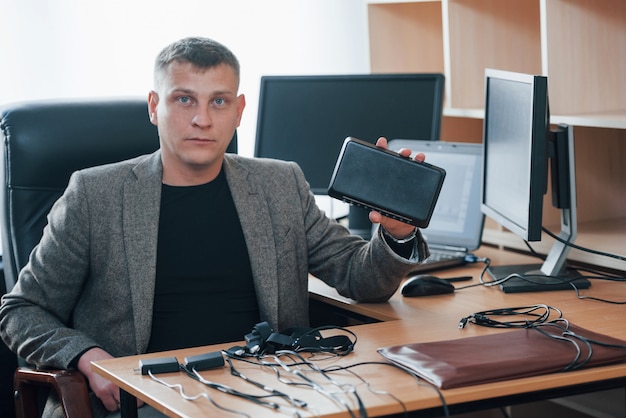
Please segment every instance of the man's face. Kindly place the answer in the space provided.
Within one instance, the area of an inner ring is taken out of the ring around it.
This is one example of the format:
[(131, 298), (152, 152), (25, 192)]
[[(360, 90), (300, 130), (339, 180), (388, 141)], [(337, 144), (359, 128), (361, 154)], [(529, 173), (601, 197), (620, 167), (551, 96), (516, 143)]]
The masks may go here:
[(239, 126), (245, 103), (244, 95), (237, 95), (238, 80), (232, 68), (224, 64), (209, 69), (200, 69), (189, 63), (173, 62), (162, 76), (156, 87), (158, 91), (149, 93), (149, 110), (151, 122), (158, 127), (159, 132), (164, 170), (164, 182), (168, 183), (170, 175), (199, 178), (204, 177), (206, 181), (210, 181), (219, 173), (224, 155), (235, 130)]

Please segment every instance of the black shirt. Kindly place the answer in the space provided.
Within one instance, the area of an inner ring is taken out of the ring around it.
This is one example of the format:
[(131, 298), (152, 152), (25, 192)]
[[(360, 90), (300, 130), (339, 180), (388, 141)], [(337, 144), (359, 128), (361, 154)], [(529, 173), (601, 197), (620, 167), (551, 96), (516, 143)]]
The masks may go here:
[(152, 352), (232, 341), (240, 341), (259, 321), (259, 311), (248, 254), (241, 226), (223, 171), (213, 182), (197, 186), (179, 187), (163, 185), (162, 190), (157, 256), (157, 267), (152, 330), (148, 352)]

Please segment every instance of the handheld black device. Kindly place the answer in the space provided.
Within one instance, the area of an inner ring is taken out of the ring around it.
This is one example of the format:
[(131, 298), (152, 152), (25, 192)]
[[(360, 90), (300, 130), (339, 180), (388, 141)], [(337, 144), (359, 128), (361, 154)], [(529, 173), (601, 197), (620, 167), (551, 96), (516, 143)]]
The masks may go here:
[(445, 169), (424, 162), (420, 163), (392, 151), (380, 148), (359, 139), (347, 137), (342, 147), (328, 189), (328, 195), (354, 205), (378, 211), (384, 215), (421, 228), (427, 227), (429, 223), (445, 178)]

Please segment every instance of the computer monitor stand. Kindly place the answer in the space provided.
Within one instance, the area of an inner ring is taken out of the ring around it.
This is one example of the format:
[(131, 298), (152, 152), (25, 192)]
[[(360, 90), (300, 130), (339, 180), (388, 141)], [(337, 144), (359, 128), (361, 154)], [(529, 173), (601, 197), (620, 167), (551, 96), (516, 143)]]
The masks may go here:
[(506, 265), (489, 267), (487, 271), (494, 281), (503, 280), (511, 275), (516, 274), (522, 277), (512, 277), (500, 284), (500, 288), (506, 293), (531, 292), (538, 291), (587, 289), (591, 283), (586, 279), (582, 278), (577, 271), (567, 266), (567, 258), (570, 248), (569, 243), (573, 243), (577, 235), (576, 187), (575, 176), (573, 130), (572, 126), (560, 125), (557, 129), (551, 132), (550, 152), (552, 175), (552, 200), (553, 206), (559, 208), (561, 213), (561, 230), (543, 263), (535, 265)]
[(514, 274), (518, 274), (523, 277), (512, 277), (503, 282), (500, 286), (501, 290), (506, 293), (536, 292), (541, 291), (564, 290), (585, 289), (590, 286), (590, 282), (586, 279), (581, 277), (579, 273), (574, 269), (567, 268), (553, 276), (547, 276), (541, 270), (542, 264), (529, 264), (527, 265), (508, 265), (489, 267), (488, 272), (494, 281), (501, 280)]

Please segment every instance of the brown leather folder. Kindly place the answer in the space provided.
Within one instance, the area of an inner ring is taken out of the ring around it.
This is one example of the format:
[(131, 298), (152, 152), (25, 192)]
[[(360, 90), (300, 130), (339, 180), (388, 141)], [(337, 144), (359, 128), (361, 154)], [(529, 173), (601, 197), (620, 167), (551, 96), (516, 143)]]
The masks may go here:
[(569, 329), (573, 334), (564, 333), (558, 326), (544, 325), (539, 329), (557, 338), (552, 338), (533, 328), (516, 330), (492, 334), (442, 341), (419, 343), (379, 348), (378, 352), (387, 359), (439, 387), (445, 389), (520, 378), (626, 361), (626, 342), (569, 324)]

